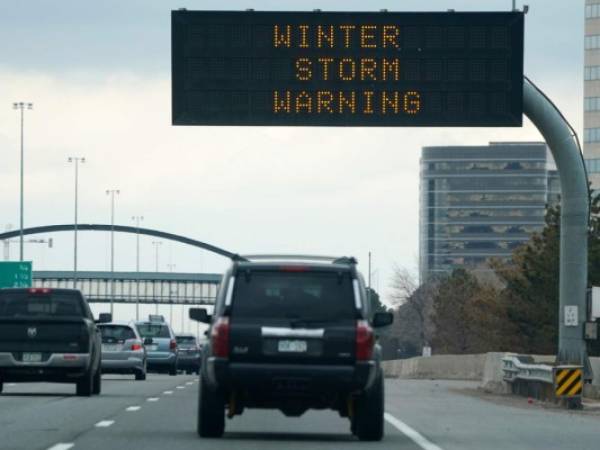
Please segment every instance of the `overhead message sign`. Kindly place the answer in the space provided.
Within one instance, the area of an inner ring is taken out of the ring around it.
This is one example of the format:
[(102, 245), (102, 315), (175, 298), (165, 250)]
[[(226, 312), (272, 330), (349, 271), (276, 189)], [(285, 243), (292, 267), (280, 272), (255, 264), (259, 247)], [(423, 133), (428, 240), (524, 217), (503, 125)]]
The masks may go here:
[(0, 264), (0, 288), (9, 288), (32, 287), (32, 262), (10, 262), (2, 261)]
[(520, 126), (522, 122), (523, 51), (524, 15), (520, 12), (478, 13), (391, 13), (208, 11), (180, 11), (172, 11), (172, 119), (174, 125), (399, 126)]

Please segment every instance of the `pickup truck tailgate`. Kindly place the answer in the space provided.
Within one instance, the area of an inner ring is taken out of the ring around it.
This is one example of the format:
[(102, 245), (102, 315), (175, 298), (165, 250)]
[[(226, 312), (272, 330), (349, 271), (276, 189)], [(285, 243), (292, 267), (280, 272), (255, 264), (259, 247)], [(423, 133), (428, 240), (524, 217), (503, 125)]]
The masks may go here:
[(15, 353), (28, 352), (51, 353), (84, 353), (88, 351), (90, 338), (86, 323), (82, 318), (66, 319), (41, 318), (31, 319), (21, 319), (14, 318), (5, 320), (0, 319), (0, 352), (8, 352)]

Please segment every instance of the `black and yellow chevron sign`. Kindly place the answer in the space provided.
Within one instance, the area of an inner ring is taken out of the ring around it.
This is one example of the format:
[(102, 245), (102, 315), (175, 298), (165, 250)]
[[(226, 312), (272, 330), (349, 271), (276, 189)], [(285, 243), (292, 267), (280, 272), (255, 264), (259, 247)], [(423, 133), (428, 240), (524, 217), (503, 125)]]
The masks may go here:
[(555, 393), (556, 397), (572, 397), (581, 396), (583, 389), (583, 370), (579, 367), (564, 368), (558, 367), (555, 370)]

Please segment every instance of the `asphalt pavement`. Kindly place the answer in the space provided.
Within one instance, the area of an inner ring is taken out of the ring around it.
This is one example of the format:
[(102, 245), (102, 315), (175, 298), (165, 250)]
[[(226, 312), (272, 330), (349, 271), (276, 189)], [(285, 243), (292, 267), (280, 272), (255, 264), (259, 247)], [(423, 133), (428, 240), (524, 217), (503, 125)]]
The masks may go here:
[(350, 435), (348, 421), (329, 411), (310, 412), (299, 418), (287, 418), (277, 411), (248, 410), (242, 415), (228, 421), (224, 439), (198, 439), (195, 430), (198, 385), (196, 376), (150, 375), (146, 381), (134, 381), (132, 377), (104, 376), (103, 393), (99, 397), (83, 398), (74, 396), (74, 386), (55, 384), (29, 384), (5, 385), (4, 394), (0, 396), (0, 450), (64, 450), (75, 449), (180, 450), (188, 449), (225, 450), (278, 449), (293, 450), (354, 448), (359, 449), (401, 450), (530, 449), (584, 449), (597, 448), (600, 416), (498, 403), (467, 394), (476, 385), (466, 382), (396, 380), (387, 380), (386, 419), (386, 437), (379, 443), (362, 443)]

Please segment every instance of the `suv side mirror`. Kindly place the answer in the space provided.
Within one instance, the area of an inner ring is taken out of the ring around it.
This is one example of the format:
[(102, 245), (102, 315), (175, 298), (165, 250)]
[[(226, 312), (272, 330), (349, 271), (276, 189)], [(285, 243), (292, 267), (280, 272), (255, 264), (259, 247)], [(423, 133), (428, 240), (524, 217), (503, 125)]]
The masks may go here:
[(144, 337), (143, 344), (145, 345), (149, 345), (153, 344), (153, 339), (150, 337), (146, 337), (145, 339)]
[(374, 328), (378, 328), (388, 326), (392, 324), (394, 320), (394, 316), (392, 313), (386, 312), (378, 312), (374, 314), (372, 321), (372, 325)]
[(112, 322), (112, 314), (108, 313), (100, 313), (97, 320), (94, 322), (99, 323), (108, 323)]
[(208, 314), (206, 309), (204, 308), (190, 308), (189, 311), (189, 318), (196, 321), (208, 324), (210, 324), (212, 319), (212, 316)]

